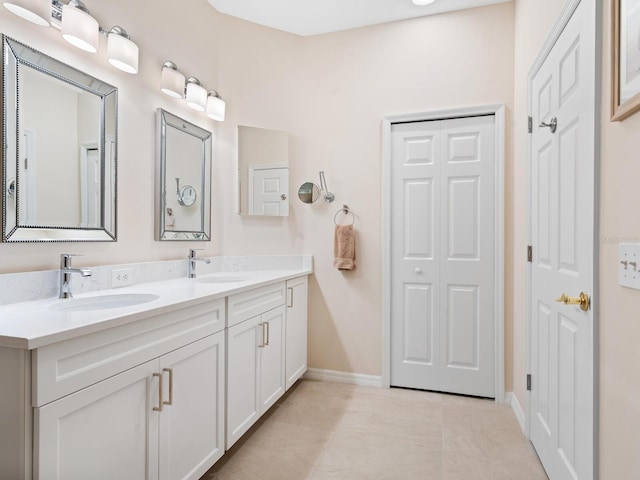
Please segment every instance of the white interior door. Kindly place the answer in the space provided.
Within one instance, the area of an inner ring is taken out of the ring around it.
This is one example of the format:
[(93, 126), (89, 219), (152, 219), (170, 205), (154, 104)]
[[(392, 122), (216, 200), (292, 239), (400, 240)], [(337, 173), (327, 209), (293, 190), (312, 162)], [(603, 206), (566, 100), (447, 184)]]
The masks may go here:
[(391, 385), (491, 397), (495, 396), (495, 284), (496, 166), (495, 117), (491, 115), (444, 120), (394, 124), (391, 129)]
[(288, 215), (289, 205), (288, 195), (289, 173), (288, 167), (274, 168), (266, 166), (256, 166), (250, 167), (249, 182), (249, 214), (254, 215), (284, 216)]
[(36, 199), (37, 183), (36, 167), (37, 165), (35, 151), (35, 134), (32, 130), (25, 129), (23, 132), (23, 139), (24, 147), (21, 151), (20, 169), (19, 171), (22, 190), (19, 197), (22, 201), (20, 207), (24, 216), (21, 220), (21, 224), (26, 225), (33, 225), (37, 224), (37, 203)]
[[(584, 312), (579, 306), (556, 301), (564, 293), (576, 298), (581, 291), (593, 296), (596, 253), (594, 248), (595, 214), (594, 187), (595, 141), (595, 77), (600, 74), (595, 70), (595, 6), (593, 0), (582, 0), (554, 45), (531, 79), (531, 114), (534, 124), (531, 140), (530, 208), (532, 256), (530, 290), (530, 352), (531, 390), (529, 405), (530, 437), (551, 480), (560, 479), (592, 479), (594, 475), (594, 317), (592, 308)], [(539, 126), (543, 122), (557, 127)]]
[(97, 146), (87, 146), (83, 145), (81, 148), (81, 227), (86, 228), (95, 228), (100, 227), (101, 221), (100, 208), (101, 210), (101, 200), (100, 196), (101, 188), (100, 177), (101, 179), (100, 156)]

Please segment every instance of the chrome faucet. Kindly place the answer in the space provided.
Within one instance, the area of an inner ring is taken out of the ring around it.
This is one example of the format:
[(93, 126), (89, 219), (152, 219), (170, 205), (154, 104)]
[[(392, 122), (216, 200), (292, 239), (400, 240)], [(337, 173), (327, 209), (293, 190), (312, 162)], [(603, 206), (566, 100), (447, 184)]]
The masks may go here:
[(196, 255), (197, 250), (203, 250), (201, 249), (190, 249), (189, 251), (188, 264), (189, 262), (188, 271), (188, 278), (196, 278), (196, 262), (200, 261), (206, 264), (210, 264), (211, 263), (210, 259), (206, 258), (197, 258)]
[(60, 287), (59, 298), (64, 299), (73, 297), (70, 282), (72, 273), (78, 273), (84, 277), (92, 276), (92, 272), (90, 269), (82, 268), (79, 269), (75, 268), (71, 268), (72, 257), (77, 255), (69, 254), (60, 254)]

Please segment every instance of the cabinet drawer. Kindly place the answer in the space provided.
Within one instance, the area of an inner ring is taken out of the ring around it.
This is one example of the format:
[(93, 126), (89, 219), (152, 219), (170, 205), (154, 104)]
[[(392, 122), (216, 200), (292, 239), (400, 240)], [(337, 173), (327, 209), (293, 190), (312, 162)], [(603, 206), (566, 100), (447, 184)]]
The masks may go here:
[(170, 312), (160, 314), (128, 324), (50, 345), (34, 350), (32, 361), (32, 403), (35, 408), (88, 386), (195, 341), (224, 329), (225, 321), (225, 303), (223, 299), (213, 301), (208, 301)]
[(285, 302), (285, 283), (281, 282), (255, 289), (248, 292), (233, 295), (228, 297), (228, 312), (227, 327), (230, 327), (248, 319), (284, 304)]

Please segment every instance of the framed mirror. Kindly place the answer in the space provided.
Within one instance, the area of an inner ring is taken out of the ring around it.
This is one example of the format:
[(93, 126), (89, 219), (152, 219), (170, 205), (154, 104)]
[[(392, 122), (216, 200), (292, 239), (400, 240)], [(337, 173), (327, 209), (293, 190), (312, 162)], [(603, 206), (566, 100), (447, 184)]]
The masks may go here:
[(8, 37), (2, 36), (3, 83), (2, 174), (3, 183), (2, 208), (2, 240), (7, 242), (117, 241), (117, 92), (116, 88)]
[(238, 156), (240, 213), (244, 215), (265, 216), (289, 216), (289, 137), (287, 132), (247, 126), (238, 126)]
[(157, 172), (156, 233), (156, 240), (179, 241), (210, 241), (212, 133), (197, 126), (162, 109), (157, 109), (158, 162)]

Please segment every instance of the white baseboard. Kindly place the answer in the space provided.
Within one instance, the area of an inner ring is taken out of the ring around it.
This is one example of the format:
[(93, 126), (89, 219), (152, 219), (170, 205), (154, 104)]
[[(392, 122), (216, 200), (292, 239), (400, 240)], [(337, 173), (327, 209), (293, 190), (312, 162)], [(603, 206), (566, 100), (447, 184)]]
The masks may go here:
[(523, 409), (518, 400), (517, 396), (512, 392), (507, 392), (505, 396), (505, 403), (511, 406), (515, 416), (520, 426), (523, 433), (525, 432), (525, 414)]
[(345, 372), (330, 370), (309, 368), (304, 375), (305, 379), (351, 384), (355, 385), (382, 388), (382, 377), (378, 376)]

